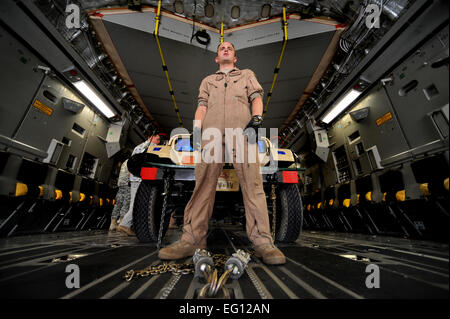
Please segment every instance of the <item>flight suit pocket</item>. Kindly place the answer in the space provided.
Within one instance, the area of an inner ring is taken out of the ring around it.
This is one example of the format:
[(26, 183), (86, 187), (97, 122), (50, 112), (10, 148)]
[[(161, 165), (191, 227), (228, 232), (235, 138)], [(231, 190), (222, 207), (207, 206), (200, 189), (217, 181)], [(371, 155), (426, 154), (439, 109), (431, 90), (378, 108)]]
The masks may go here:
[(211, 82), (207, 82), (209, 94), (208, 104), (208, 108), (211, 109), (217, 104), (219, 92), (218, 86), (215, 83)]

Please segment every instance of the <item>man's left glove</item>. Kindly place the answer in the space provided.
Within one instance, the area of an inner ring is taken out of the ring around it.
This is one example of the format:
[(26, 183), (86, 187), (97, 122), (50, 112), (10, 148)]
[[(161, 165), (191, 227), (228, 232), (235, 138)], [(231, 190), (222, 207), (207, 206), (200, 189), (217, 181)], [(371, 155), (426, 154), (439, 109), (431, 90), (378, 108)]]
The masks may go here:
[(248, 142), (252, 144), (256, 142), (257, 140), (258, 129), (261, 128), (263, 119), (262, 120), (262, 116), (258, 115), (254, 115), (248, 124), (245, 128), (244, 131), (248, 129)]

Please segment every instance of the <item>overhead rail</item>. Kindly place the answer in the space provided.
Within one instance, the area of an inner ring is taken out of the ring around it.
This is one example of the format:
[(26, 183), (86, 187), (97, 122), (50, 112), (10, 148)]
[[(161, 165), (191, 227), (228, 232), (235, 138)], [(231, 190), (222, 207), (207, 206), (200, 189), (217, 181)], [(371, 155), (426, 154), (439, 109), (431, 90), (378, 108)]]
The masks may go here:
[(287, 28), (286, 8), (287, 7), (283, 6), (283, 17), (282, 21), (284, 37), (283, 36), (283, 41), (281, 53), (276, 67), (274, 71), (274, 75), (271, 87), (267, 95), (268, 97), (267, 101), (266, 102), (262, 116), (264, 120), (264, 118), (268, 108), (274, 88), (278, 75), (284, 54), (288, 39)]
[(183, 128), (183, 122), (182, 122), (179, 109), (177, 105), (170, 79), (168, 72), (168, 68), (165, 61), (161, 47), (158, 34), (159, 28), (159, 24), (161, 16), (161, 0), (159, 0), (158, 5), (155, 27), (154, 35), (157, 43), (159, 53), (161, 58), (162, 66), (163, 69), (168, 83), (169, 88), (169, 92), (171, 96), (175, 110), (177, 114), (178, 120), (181, 128), (182, 126)]

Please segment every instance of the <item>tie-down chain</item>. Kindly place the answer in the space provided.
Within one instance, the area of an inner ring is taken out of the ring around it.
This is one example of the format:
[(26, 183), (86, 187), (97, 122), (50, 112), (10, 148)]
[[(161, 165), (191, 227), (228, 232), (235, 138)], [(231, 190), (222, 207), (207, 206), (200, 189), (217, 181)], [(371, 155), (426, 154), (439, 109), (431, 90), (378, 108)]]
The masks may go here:
[[(128, 283), (134, 278), (146, 277), (152, 275), (157, 275), (170, 272), (175, 275), (189, 274), (194, 273), (194, 277), (205, 278), (206, 283), (199, 292), (198, 298), (215, 298), (220, 291), (224, 298), (230, 297), (227, 291), (224, 287), (227, 281), (230, 277), (235, 280), (240, 278), (245, 271), (246, 266), (250, 260), (250, 254), (242, 250), (238, 250), (230, 256), (219, 254), (212, 254), (203, 249), (197, 249), (193, 257), (193, 263), (175, 264), (164, 263), (159, 265), (151, 266), (141, 270), (130, 270), (125, 273), (125, 278)], [(224, 268), (220, 276), (219, 270)]]

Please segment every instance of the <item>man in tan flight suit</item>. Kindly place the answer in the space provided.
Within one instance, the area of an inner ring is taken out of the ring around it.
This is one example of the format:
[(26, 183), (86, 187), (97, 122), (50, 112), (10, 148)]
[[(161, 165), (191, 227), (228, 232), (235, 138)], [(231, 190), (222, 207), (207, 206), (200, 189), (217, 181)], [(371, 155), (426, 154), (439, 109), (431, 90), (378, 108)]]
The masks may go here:
[[(217, 56), (215, 60), (219, 65), (219, 71), (204, 78), (200, 86), (198, 100), (198, 106), (195, 115), (194, 133), (211, 128), (217, 128), (225, 137), (225, 128), (252, 128), (257, 129), (262, 125), (263, 98), (263, 89), (250, 69), (240, 70), (234, 66), (237, 60), (234, 47), (230, 42), (224, 42), (218, 46)], [(233, 161), (233, 165), (239, 180), (243, 196), (246, 214), (246, 230), (249, 238), (255, 246), (255, 254), (268, 264), (282, 264), (286, 263), (284, 254), (274, 245), (271, 235), (266, 201), (258, 157), (252, 163), (246, 155), (243, 161), (236, 161), (236, 142), (224, 144), (223, 151), (228, 150)], [(220, 162), (207, 163), (203, 160), (195, 166), (196, 183), (192, 196), (185, 209), (183, 232), (180, 240), (167, 247), (163, 248), (159, 251), (159, 258), (172, 260), (184, 258), (193, 255), (196, 248), (206, 248), (206, 238), (209, 220), (213, 210), (217, 182), (222, 170), (224, 156)], [(209, 143), (202, 139), (203, 153)], [(244, 154), (248, 153), (248, 145), (244, 143)], [(200, 145), (194, 144), (194, 149), (198, 150)]]

